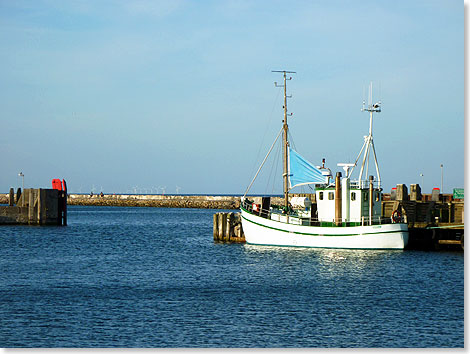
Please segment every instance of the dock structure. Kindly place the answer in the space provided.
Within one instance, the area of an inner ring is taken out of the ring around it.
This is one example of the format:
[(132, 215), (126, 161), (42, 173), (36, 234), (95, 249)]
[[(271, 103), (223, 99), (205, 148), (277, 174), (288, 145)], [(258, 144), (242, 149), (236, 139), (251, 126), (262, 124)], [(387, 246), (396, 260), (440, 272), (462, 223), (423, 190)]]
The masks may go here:
[(54, 189), (26, 189), (22, 192), (19, 187), (15, 196), (13, 188), (11, 188), (8, 197), (8, 206), (0, 206), (0, 225), (67, 225), (67, 200), (65, 191)]
[(452, 194), (440, 194), (437, 188), (433, 189), (433, 193), (425, 195), (421, 194), (420, 186), (417, 184), (411, 184), (409, 195), (406, 185), (401, 184), (396, 186), (382, 203), (382, 215), (385, 217), (390, 217), (395, 209), (400, 211), (408, 225), (410, 238), (408, 248), (411, 249), (435, 249), (464, 248), (464, 199), (454, 199)]
[[(381, 203), (382, 217), (391, 218), (394, 211), (398, 210), (408, 225), (409, 233), (409, 242), (405, 249), (436, 250), (454, 249), (455, 250), (464, 249), (464, 199), (454, 199), (452, 194), (440, 194), (438, 189), (434, 189), (432, 194), (421, 194), (420, 186), (416, 184), (411, 186), (409, 195), (407, 185), (399, 184), (389, 193), (383, 194), (383, 199)], [(226, 235), (227, 231), (221, 228), (219, 222), (225, 213), (216, 213), (214, 217), (214, 241), (231, 242), (231, 238)], [(316, 210), (315, 194), (292, 194), (292, 197), (308, 197), (312, 202), (312, 211)], [(282, 204), (282, 198), (272, 198), (272, 204)], [(252, 197), (255, 203), (261, 205), (263, 197)], [(216, 229), (216, 221), (219, 225)]]
[(232, 212), (226, 213), (223, 212), (219, 213), (215, 213), (213, 216), (213, 233), (214, 241), (217, 242), (243, 243), (245, 242), (245, 238), (242, 227), (240, 213), (236, 213)]

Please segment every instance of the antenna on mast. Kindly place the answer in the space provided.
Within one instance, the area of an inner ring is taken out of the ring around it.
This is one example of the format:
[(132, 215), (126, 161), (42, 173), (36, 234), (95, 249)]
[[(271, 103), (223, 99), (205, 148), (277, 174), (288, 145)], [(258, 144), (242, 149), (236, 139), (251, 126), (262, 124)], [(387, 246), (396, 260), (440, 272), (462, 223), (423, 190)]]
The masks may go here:
[(367, 111), (372, 113), (375, 112), (381, 112), (381, 103), (380, 99), (377, 103), (373, 104), (371, 103), (373, 102), (372, 97), (372, 82), (370, 82), (369, 89), (368, 107), (366, 109), (365, 106), (365, 102), (363, 99), (363, 109), (362, 107), (361, 111)]
[(365, 109), (365, 85), (363, 88), (363, 96), (362, 107), (361, 111), (364, 111)]

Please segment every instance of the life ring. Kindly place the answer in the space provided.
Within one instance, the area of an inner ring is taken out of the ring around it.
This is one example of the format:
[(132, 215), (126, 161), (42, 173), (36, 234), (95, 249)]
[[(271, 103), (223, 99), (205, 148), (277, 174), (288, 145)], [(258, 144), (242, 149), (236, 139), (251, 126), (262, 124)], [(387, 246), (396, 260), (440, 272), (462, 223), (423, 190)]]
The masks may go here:
[(399, 223), (401, 220), (401, 214), (398, 210), (394, 210), (392, 214), (392, 221), (395, 223)]

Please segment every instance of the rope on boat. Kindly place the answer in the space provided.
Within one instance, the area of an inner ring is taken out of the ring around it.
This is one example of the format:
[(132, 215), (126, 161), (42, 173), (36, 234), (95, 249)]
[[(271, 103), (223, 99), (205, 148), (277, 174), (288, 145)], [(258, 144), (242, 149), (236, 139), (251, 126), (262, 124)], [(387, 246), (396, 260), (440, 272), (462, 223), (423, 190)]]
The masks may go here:
[(263, 146), (266, 135), (271, 125), (273, 114), (275, 108), (278, 102), (279, 95), (281, 91), (281, 89), (279, 89), (277, 93), (276, 99), (274, 100), (272, 108), (268, 118), (269, 119), (264, 132), (262, 140), (260, 142), (257, 154), (256, 159), (253, 164), (251, 171), (253, 171), (256, 165), (256, 163), (258, 160), (261, 150)]
[(283, 128), (281, 128), (281, 129), (272, 145), (264, 159), (261, 165), (255, 175), (252, 181), (245, 192), (243, 197), (246, 197), (246, 195), (257, 177), (260, 171), (267, 159), (272, 150), (276, 143), (283, 130)]

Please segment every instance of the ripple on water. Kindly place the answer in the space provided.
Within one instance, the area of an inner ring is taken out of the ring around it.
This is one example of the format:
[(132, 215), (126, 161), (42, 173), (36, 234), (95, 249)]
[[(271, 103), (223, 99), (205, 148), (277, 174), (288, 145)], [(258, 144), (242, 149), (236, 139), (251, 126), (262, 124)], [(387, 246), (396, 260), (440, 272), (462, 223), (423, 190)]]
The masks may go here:
[(68, 227), (1, 227), (0, 282), (0, 346), (8, 347), (464, 347), (464, 300), (463, 253), (446, 252), (339, 250), (305, 249), (216, 244), (212, 242), (212, 210), (91, 207), (70, 206)]

